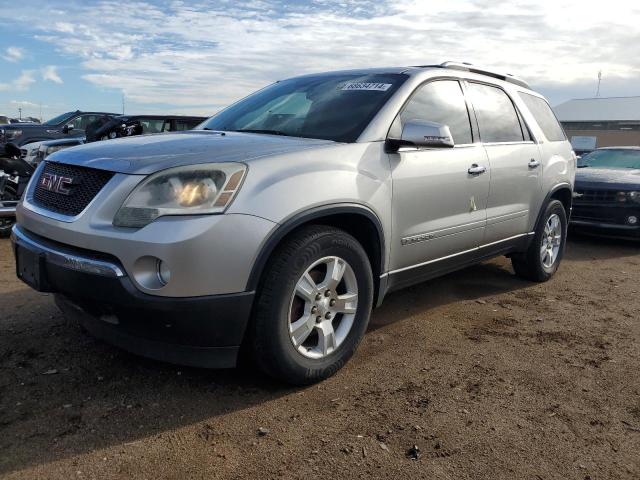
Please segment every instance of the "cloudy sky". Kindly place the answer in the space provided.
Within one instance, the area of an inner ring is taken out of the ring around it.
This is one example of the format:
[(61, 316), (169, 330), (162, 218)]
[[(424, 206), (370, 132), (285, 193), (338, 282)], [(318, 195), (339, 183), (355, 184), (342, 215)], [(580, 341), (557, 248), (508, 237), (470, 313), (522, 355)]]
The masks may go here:
[(49, 117), (74, 108), (121, 112), (123, 94), (127, 113), (173, 112), (210, 115), (233, 100), (278, 79), (303, 73), (355, 67), (417, 65), (453, 60), (495, 67), (523, 77), (547, 96), (554, 105), (571, 98), (594, 96), (599, 69), (603, 72), (601, 96), (640, 95), (640, 2), (629, 0), (393, 0), (341, 0), (165, 1), (0, 0), (0, 114), (16, 114), (19, 106), (25, 115)]

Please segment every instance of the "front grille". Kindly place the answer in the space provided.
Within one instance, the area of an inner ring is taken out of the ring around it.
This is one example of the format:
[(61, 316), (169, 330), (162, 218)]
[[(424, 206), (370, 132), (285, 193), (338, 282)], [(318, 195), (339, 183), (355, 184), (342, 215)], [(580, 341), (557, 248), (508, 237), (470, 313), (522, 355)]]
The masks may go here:
[[(33, 197), (33, 203), (38, 206), (57, 213), (69, 216), (75, 216), (81, 213), (112, 177), (114, 173), (103, 170), (51, 162), (45, 162), (45, 165), (37, 181)], [(44, 174), (66, 177), (72, 179), (71, 186), (67, 185), (68, 194), (60, 193), (43, 188), (41, 181)]]
[(617, 191), (611, 190), (576, 190), (576, 196), (574, 199), (574, 203), (591, 203), (600, 204), (613, 203), (617, 203)]

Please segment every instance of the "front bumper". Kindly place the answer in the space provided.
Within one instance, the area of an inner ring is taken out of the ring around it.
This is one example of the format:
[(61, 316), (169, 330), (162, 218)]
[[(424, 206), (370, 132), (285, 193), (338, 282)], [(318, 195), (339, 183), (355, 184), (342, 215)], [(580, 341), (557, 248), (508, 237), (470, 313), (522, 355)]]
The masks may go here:
[[(188, 216), (168, 216), (159, 218), (147, 226), (138, 229), (114, 227), (112, 221), (123, 202), (144, 176), (116, 174), (77, 217), (68, 217), (45, 210), (35, 204), (32, 196), (35, 182), (31, 183), (16, 211), (17, 223), (26, 231), (67, 246), (109, 254), (117, 259), (130, 280), (138, 290), (153, 296), (172, 297), (191, 297), (234, 293), (246, 290), (255, 260), (265, 240), (278, 224), (253, 215), (235, 214)], [(162, 286), (150, 280), (152, 266), (157, 259), (170, 268), (171, 280)]]
[(0, 201), (0, 218), (15, 217), (18, 201)]
[(629, 224), (628, 217), (633, 216), (640, 220), (640, 206), (636, 205), (623, 204), (617, 205), (606, 204), (602, 205), (584, 204), (574, 202), (570, 225), (577, 230), (587, 231), (596, 234), (609, 235), (621, 237), (640, 237), (640, 224)]
[(45, 239), (16, 226), (11, 234), (16, 258), (19, 251), (37, 257), (39, 270), (37, 282), (31, 281), (18, 264), (18, 275), (41, 291), (53, 292), (56, 296), (56, 302), (67, 315), (77, 319), (95, 336), (133, 353), (168, 362), (201, 367), (222, 368), (234, 366), (250, 315), (255, 292), (243, 292), (223, 295), (171, 298), (149, 295), (138, 290), (119, 263), (117, 259), (108, 255), (70, 247)]

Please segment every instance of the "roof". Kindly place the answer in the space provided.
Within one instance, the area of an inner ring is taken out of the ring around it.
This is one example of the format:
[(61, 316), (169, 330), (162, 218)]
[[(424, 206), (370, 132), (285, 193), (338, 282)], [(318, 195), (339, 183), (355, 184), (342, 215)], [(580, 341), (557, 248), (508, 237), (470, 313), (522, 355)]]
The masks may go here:
[(529, 89), (529, 85), (524, 80), (509, 73), (498, 72), (494, 70), (477, 66), (466, 62), (457, 62), (447, 61), (440, 64), (426, 65), (418, 65), (402, 67), (373, 68), (331, 71), (327, 72), (303, 75), (295, 78), (349, 74), (406, 74), (427, 69), (447, 69), (461, 71), (488, 76)]
[(601, 121), (640, 121), (640, 96), (634, 96), (632, 97), (617, 97), (576, 99), (570, 100), (555, 107), (554, 110), (558, 118), (562, 122)]

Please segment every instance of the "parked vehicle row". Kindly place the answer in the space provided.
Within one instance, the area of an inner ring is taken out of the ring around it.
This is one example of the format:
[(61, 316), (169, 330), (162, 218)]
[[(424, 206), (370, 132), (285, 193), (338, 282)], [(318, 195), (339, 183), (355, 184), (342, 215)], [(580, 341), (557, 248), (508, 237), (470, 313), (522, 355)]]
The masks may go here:
[(154, 115), (126, 115), (110, 117), (99, 125), (89, 126), (89, 131), (85, 136), (64, 138), (30, 143), (22, 146), (20, 150), (20, 156), (29, 163), (36, 165), (52, 153), (70, 147), (92, 142), (142, 134), (149, 134), (189, 130), (206, 120), (207, 117)]
[[(25, 129), (22, 125), (17, 129), (0, 127), (0, 138), (12, 138), (1, 146), (4, 154), (0, 156), (0, 198), (0, 236), (7, 236), (15, 220), (15, 208), (35, 167), (49, 155), (63, 149), (92, 142), (137, 135), (189, 130), (205, 120), (206, 117), (166, 115), (116, 115), (104, 113), (90, 113), (77, 111), (60, 116), (46, 123), (55, 122), (56, 128), (45, 128), (44, 133), (41, 128)], [(45, 140), (28, 143), (22, 143), (45, 135), (52, 137), (63, 136), (55, 140)]]
[(66, 315), (79, 319), (89, 332), (126, 350), (174, 363), (212, 367), (234, 367), (241, 350), (251, 352), (257, 366), (269, 375), (299, 385), (322, 380), (339, 370), (354, 353), (367, 328), (371, 309), (382, 302), (387, 293), (498, 255), (510, 256), (516, 274), (533, 281), (547, 281), (556, 271), (563, 257), (577, 160), (546, 99), (515, 77), (451, 62), (432, 66), (345, 71), (299, 77), (277, 82), (236, 103), (201, 124), (196, 130), (98, 142), (56, 152), (39, 164), (17, 210), (18, 223), (12, 233), (19, 277), (36, 290), (52, 293)]
[(40, 123), (40, 120), (34, 117), (17, 118), (11, 117), (4, 115), (0, 115), (0, 125), (12, 124), (21, 123), (21, 124), (26, 123)]

